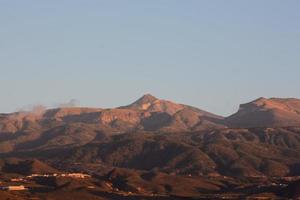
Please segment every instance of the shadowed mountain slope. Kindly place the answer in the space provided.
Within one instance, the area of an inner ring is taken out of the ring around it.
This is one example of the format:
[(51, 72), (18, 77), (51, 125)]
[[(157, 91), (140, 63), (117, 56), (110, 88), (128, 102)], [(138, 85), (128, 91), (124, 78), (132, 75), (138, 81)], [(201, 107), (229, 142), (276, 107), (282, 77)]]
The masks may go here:
[(25, 160), (19, 159), (4, 159), (0, 160), (0, 170), (2, 173), (17, 174), (25, 175), (38, 174), (45, 174), (58, 173), (59, 171), (48, 165), (36, 159)]

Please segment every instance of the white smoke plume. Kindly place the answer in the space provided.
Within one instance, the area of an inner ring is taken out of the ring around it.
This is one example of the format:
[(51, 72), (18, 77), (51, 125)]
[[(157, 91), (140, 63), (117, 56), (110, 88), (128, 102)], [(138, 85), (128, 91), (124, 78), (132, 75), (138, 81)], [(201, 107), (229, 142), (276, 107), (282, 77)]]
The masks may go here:
[(79, 101), (76, 99), (71, 99), (70, 101), (66, 103), (62, 103), (56, 104), (55, 108), (56, 107), (60, 108), (67, 107), (75, 107), (79, 105)]
[(16, 112), (29, 113), (38, 115), (43, 113), (47, 108), (46, 106), (39, 104), (35, 104), (37, 105), (30, 105), (24, 106), (21, 108), (16, 110), (18, 111)]
[(17, 112), (26, 114), (34, 114), (39, 115), (45, 112), (47, 109), (52, 108), (66, 108), (75, 107), (79, 105), (79, 101), (76, 99), (71, 99), (71, 100), (65, 103), (58, 103), (51, 105), (53, 106), (48, 107), (41, 104), (37, 104), (27, 105), (20, 108), (15, 111)]

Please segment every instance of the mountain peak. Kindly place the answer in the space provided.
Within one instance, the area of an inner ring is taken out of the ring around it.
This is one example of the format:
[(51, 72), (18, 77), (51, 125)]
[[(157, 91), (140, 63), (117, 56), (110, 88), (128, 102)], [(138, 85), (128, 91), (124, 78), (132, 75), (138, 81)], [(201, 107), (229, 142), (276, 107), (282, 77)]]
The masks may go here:
[(173, 114), (180, 110), (181, 110), (186, 107), (185, 106), (180, 104), (174, 103), (170, 101), (159, 99), (150, 94), (146, 94), (131, 104), (127, 106), (121, 107), (122, 108), (137, 110), (143, 111), (154, 112), (165, 112), (171, 114)]
[(136, 102), (149, 103), (153, 102), (159, 99), (154, 96), (148, 93), (149, 94), (145, 94), (135, 102), (136, 104)]
[(142, 110), (146, 110), (152, 105), (154, 104), (152, 103), (159, 101), (159, 99), (150, 94), (146, 94), (144, 95), (140, 98), (128, 106), (126, 107), (128, 108)]

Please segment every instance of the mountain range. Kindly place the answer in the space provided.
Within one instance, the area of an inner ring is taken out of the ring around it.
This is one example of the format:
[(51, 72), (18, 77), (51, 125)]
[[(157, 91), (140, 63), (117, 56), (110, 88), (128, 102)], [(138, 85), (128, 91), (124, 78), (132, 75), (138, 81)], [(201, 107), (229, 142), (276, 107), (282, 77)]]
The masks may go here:
[(300, 126), (300, 99), (290, 99), (274, 98), (268, 99), (264, 98), (260, 98), (252, 102), (240, 105), (238, 112), (228, 117), (222, 117), (200, 109), (190, 106), (159, 99), (149, 94), (146, 94), (136, 101), (129, 105), (112, 109), (67, 107), (27, 112), (19, 112), (7, 114), (0, 114), (0, 130), (2, 138), (3, 136), (36, 127), (45, 128), (57, 125), (77, 123), (81, 123), (98, 126), (106, 132), (117, 133), (122, 133), (135, 130), (176, 132), (181, 131), (194, 131), (227, 127), (232, 128), (285, 127), (296, 126)]
[[(71, 163), (81, 161), (89, 163), (101, 163), (106, 165), (150, 170), (158, 168), (170, 172), (205, 174), (209, 173), (230, 174), (238, 174), (235, 169), (240, 168), (240, 175), (251, 174), (284, 174), (295, 173), (295, 166), (300, 165), (300, 153), (297, 149), (300, 144), (299, 130), (300, 126), (300, 99), (287, 99), (273, 98), (269, 99), (261, 98), (249, 103), (241, 105), (238, 112), (228, 117), (222, 117), (194, 107), (156, 98), (150, 94), (146, 94), (136, 101), (129, 105), (111, 109), (71, 107), (50, 109), (28, 112), (19, 112), (0, 115), (0, 153), (4, 156), (25, 156), (46, 160), (67, 161)], [(288, 151), (291, 159), (290, 163), (284, 161)], [(277, 170), (265, 170), (265, 167), (274, 169), (273, 164)], [(144, 163), (139, 162), (147, 157)], [(271, 158), (276, 154), (276, 159)], [(157, 160), (161, 155), (161, 159)]]
[[(115, 168), (121, 169), (119, 177), (127, 177), (128, 173), (136, 178), (145, 173), (163, 173), (157, 177), (164, 179), (174, 179), (168, 176), (177, 176), (179, 181), (187, 181), (186, 177), (182, 179), (178, 176), (193, 176), (200, 177), (206, 180), (212, 180), (202, 177), (233, 177), (238, 180), (242, 180), (247, 177), (275, 177), (300, 176), (300, 100), (291, 98), (260, 98), (249, 103), (242, 104), (236, 113), (228, 117), (224, 117), (187, 105), (175, 103), (171, 101), (159, 99), (147, 93), (136, 101), (129, 105), (110, 109), (74, 107), (66, 107), (50, 109), (39, 109), (29, 112), (20, 112), (0, 114), (0, 174), (19, 174), (26, 175), (34, 173), (52, 173), (62, 171), (82, 171), (93, 174), (104, 174)], [(213, 189), (221, 188), (220, 183), (212, 187)], [(229, 181), (228, 178), (221, 181)], [(153, 183), (147, 183), (154, 187)], [(227, 189), (231, 187), (229, 183)]]

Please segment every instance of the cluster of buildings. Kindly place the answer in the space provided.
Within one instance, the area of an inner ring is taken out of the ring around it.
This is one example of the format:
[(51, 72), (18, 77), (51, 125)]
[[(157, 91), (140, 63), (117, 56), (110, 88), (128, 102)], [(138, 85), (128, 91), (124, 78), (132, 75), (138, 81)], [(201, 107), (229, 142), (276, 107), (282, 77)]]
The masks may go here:
[[(10, 182), (20, 183), (24, 183), (35, 178), (48, 177), (66, 177), (78, 179), (82, 179), (91, 177), (90, 175), (81, 173), (65, 173), (61, 174), (34, 174), (21, 178), (14, 178), (10, 179)], [(27, 188), (23, 185), (9, 185), (7, 186), (0, 186), (0, 190), (15, 191), (19, 191), (25, 190), (29, 189)]]
[(27, 188), (23, 185), (19, 185), (17, 186), (0, 186), (0, 190), (17, 191), (27, 190)]
[(43, 177), (63, 177), (78, 178), (84, 179), (85, 178), (90, 178), (91, 176), (87, 174), (79, 173), (65, 173), (61, 174), (33, 174), (29, 176), (25, 177), (28, 178)]

